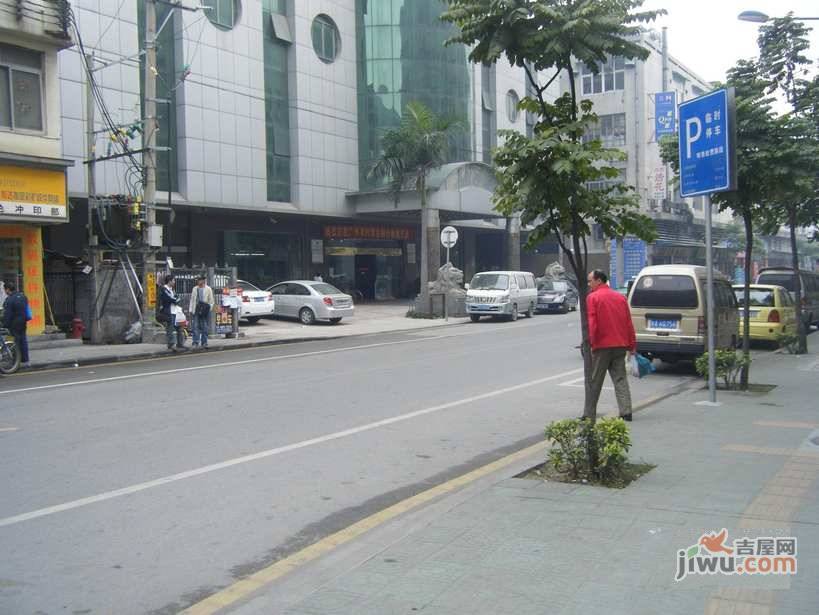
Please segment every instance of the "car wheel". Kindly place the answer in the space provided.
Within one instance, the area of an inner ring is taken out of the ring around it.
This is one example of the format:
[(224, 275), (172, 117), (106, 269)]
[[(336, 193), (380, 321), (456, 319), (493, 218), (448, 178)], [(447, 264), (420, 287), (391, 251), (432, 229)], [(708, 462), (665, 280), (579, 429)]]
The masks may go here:
[(534, 314), (534, 305), (532, 304), (530, 304), (529, 308), (526, 313), (526, 317), (529, 318), (533, 318)]
[(251, 324), (256, 324), (262, 318), (259, 316), (250, 316), (245, 319)]
[(512, 311), (509, 317), (509, 318), (512, 322), (517, 321), (519, 315), (518, 310), (517, 304), (513, 304), (512, 309)]
[(481, 318), (480, 315), (475, 314), (471, 314), (470, 316), (470, 320), (474, 323), (479, 322), (480, 318)]
[(330, 317), (329, 322), (334, 325), (339, 323), (342, 319), (341, 317), (337, 317), (335, 318), (331, 318)]
[(569, 311), (569, 306), (564, 303), (560, 311), (563, 314), (567, 314)]
[(309, 308), (305, 307), (299, 311), (299, 318), (302, 324), (306, 325), (310, 325), (314, 324), (315, 320), (315, 315), (313, 311)]

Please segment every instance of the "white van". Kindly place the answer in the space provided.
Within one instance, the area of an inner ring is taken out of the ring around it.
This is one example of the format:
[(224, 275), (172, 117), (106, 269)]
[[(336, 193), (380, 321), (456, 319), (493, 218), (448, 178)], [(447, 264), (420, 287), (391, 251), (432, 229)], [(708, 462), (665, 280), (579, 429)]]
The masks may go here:
[(537, 289), (533, 273), (518, 271), (491, 271), (477, 273), (467, 287), (466, 310), (473, 322), (477, 322), (482, 316), (504, 316), (510, 320), (517, 320), (519, 313), (525, 313), (527, 317), (532, 317), (536, 308), (537, 300)]

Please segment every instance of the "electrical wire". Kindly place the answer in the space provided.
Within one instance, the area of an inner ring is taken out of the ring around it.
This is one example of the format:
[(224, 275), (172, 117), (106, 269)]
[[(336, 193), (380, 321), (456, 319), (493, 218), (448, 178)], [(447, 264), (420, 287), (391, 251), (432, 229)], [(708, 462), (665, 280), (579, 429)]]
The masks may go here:
[(102, 43), (104, 37), (109, 31), (113, 25), (119, 18), (122, 9), (124, 5), (126, 0), (121, 0), (120, 3), (111, 19), (105, 28), (100, 35), (96, 44), (91, 48), (97, 50)]

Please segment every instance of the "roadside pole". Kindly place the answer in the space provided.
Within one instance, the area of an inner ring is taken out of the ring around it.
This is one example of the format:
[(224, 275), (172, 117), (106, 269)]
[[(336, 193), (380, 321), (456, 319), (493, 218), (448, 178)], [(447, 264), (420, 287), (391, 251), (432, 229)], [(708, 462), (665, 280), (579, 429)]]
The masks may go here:
[(87, 186), (88, 199), (87, 208), (88, 222), (87, 227), (89, 263), (91, 270), (89, 274), (92, 292), (91, 293), (90, 318), (89, 326), (91, 344), (98, 344), (102, 342), (101, 335), (100, 318), (98, 298), (99, 292), (99, 279), (98, 274), (100, 259), (97, 236), (94, 232), (94, 218), (96, 211), (96, 170), (95, 166), (96, 152), (95, 111), (95, 102), (93, 94), (92, 82), (94, 54), (87, 54), (85, 59), (87, 68), (86, 81), (86, 114)]
[[(446, 250), (446, 263), (451, 266), (450, 257), (450, 249), (456, 245), (458, 238), (458, 230), (451, 226), (447, 226), (442, 229), (440, 237), (441, 243)], [(444, 305), (444, 311), (445, 321), (448, 321), (448, 293), (444, 293), (444, 297), (443, 301)]]
[(706, 298), (707, 304), (707, 331), (708, 373), (709, 402), (716, 405), (716, 380), (715, 315), (713, 263), (712, 218), (712, 206), (710, 193), (704, 196), (705, 202), (705, 232), (706, 252), (707, 286)]
[(143, 144), (144, 149), (143, 158), (145, 183), (143, 197), (143, 205), (145, 209), (144, 224), (142, 231), (143, 290), (141, 303), (143, 331), (143, 340), (152, 341), (154, 331), (153, 318), (149, 317), (150, 307), (148, 297), (148, 287), (156, 282), (156, 256), (155, 247), (161, 247), (161, 227), (156, 226), (156, 135), (158, 128), (156, 105), (156, 27), (156, 0), (145, 0), (145, 46)]

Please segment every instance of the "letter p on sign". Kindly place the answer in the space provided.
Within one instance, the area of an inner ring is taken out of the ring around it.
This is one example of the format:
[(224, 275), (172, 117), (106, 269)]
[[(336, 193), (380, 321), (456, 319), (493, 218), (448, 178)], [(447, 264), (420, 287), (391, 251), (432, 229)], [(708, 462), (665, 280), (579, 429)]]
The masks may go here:
[(691, 117), (685, 121), (686, 158), (690, 159), (692, 155), (692, 146), (700, 137), (702, 133), (702, 125), (700, 119), (697, 117)]

